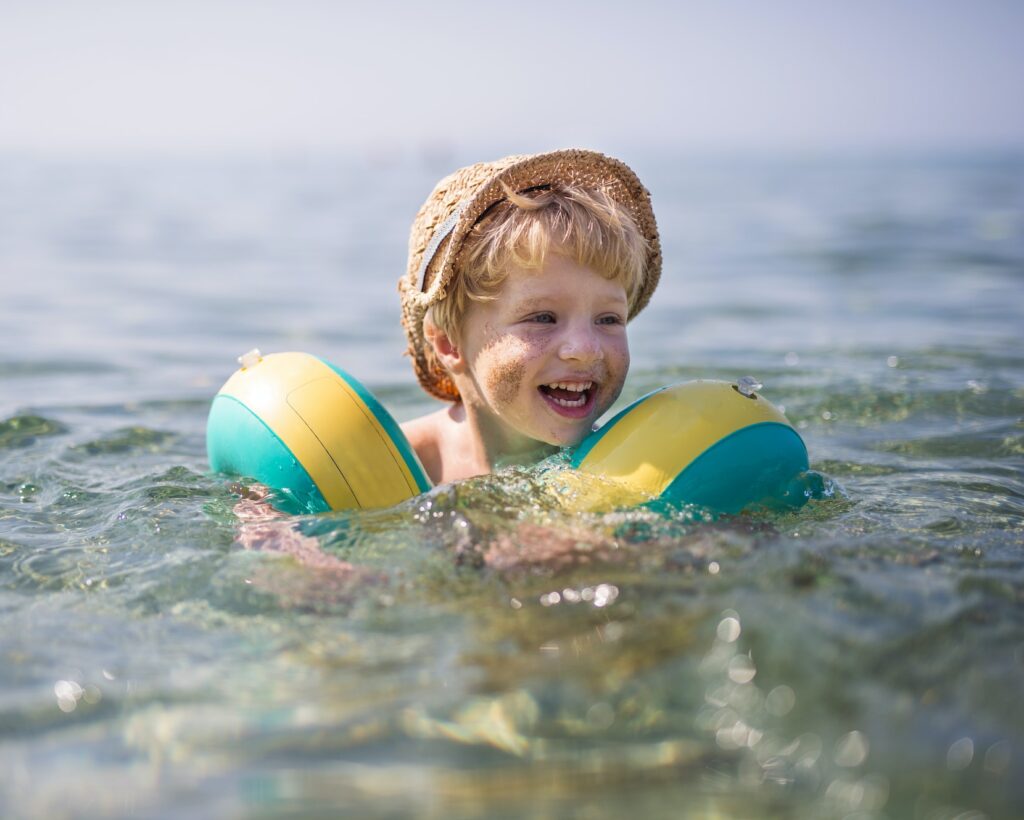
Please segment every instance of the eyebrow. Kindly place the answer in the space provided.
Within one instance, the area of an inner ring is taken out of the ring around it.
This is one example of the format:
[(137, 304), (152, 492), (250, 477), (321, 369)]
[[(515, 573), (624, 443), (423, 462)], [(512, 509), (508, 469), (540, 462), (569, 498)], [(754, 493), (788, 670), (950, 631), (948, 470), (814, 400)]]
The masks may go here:
[(509, 307), (512, 312), (519, 313), (526, 313), (541, 309), (546, 310), (552, 309), (553, 303), (557, 301), (557, 296), (552, 295), (527, 298), (521, 301), (510, 303)]
[(552, 299), (544, 297), (533, 297), (522, 301), (513, 303), (511, 306), (514, 312), (528, 312), (542, 308), (549, 309)]

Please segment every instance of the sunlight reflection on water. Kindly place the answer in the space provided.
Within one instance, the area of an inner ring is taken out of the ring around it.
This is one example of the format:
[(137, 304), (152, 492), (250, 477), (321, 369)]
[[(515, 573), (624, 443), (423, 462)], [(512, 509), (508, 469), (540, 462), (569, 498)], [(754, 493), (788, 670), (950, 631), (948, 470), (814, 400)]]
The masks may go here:
[(394, 284), (404, 267), (406, 227), (437, 173), (413, 162), (372, 170), (346, 158), (305, 163), (201, 162), (94, 166), (0, 159), (0, 268), (5, 272), (0, 312), (0, 731), (0, 812), (31, 815), (164, 816), (192, 804), (210, 816), (338, 813), (365, 814), (661, 816), (683, 804), (713, 816), (1015, 816), (1024, 801), (1020, 599), (1024, 512), (1020, 271), (1024, 262), (1024, 176), (1020, 158), (765, 160), (731, 164), (691, 157), (630, 157), (651, 188), (664, 237), (666, 272), (654, 301), (631, 327), (633, 366), (621, 403), (672, 381), (757, 375), (807, 440), (813, 468), (801, 486), (811, 500), (801, 511), (757, 511), (717, 521), (696, 508), (579, 510), (581, 485), (555, 481), (562, 463), (438, 489), (390, 510), (299, 517), (290, 524), (356, 575), (313, 570), (285, 556), (240, 549), (230, 481), (207, 473), (203, 432), (210, 396), (245, 350), (307, 349), (350, 368), (401, 419), (430, 409), (403, 361)]

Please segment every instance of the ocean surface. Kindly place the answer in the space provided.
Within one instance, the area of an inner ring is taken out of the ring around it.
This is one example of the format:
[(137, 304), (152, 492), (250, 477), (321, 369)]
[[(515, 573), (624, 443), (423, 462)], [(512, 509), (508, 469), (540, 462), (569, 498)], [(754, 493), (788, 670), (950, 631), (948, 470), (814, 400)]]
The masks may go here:
[(796, 513), (754, 512), (712, 522), (690, 509), (658, 514), (633, 508), (579, 516), (552, 501), (538, 471), (520, 470), (437, 489), (392, 509), (280, 520), (266, 547), (298, 535), (314, 540), (316, 560), (240, 544), (239, 489), (206, 466), (204, 427), (210, 399), (247, 349), (309, 351), (337, 363), (368, 385), (400, 421), (432, 409), (404, 358), (396, 289), (412, 217), (438, 177), (485, 154), (89, 160), (0, 155), (0, 817), (418, 817), (1017, 818), (1024, 810), (1024, 155), (701, 156), (619, 151), (650, 187), (663, 238), (666, 271), (650, 306), (630, 327), (633, 368), (620, 404), (668, 382), (754, 375), (802, 433), (824, 490)]

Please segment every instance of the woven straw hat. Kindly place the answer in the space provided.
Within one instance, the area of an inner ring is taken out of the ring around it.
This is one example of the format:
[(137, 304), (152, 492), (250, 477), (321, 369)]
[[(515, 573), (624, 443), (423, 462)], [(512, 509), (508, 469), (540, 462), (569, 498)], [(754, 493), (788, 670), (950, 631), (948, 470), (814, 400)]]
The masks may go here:
[(445, 298), (454, 275), (463, 241), (476, 222), (494, 205), (506, 197), (501, 183), (520, 193), (556, 182), (596, 190), (604, 190), (629, 213), (648, 243), (649, 250), (645, 278), (630, 307), (628, 319), (634, 317), (648, 302), (659, 280), (661, 269), (660, 242), (649, 194), (632, 170), (620, 161), (593, 151), (573, 149), (533, 155), (517, 155), (465, 167), (441, 180), (417, 214), (410, 235), (408, 270), (399, 283), (402, 306), (402, 319), (417, 377), (427, 392), (441, 399), (458, 400), (459, 394), (447, 371), (436, 361), (423, 333), (423, 320), (428, 308)]

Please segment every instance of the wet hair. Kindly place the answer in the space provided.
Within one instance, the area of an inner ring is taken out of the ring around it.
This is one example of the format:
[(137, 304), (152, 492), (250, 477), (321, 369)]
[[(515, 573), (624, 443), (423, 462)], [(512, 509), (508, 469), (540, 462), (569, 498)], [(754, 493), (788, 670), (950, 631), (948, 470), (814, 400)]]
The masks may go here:
[(542, 269), (549, 254), (561, 255), (623, 285), (631, 311), (644, 282), (649, 244), (627, 211), (605, 191), (556, 184), (517, 193), (505, 186), (505, 198), (491, 208), (470, 231), (458, 253), (453, 281), (447, 296), (430, 308), (427, 318), (454, 340), (458, 340), (464, 316), (471, 301), (490, 301), (499, 297), (501, 287), (513, 266), (528, 270)]

